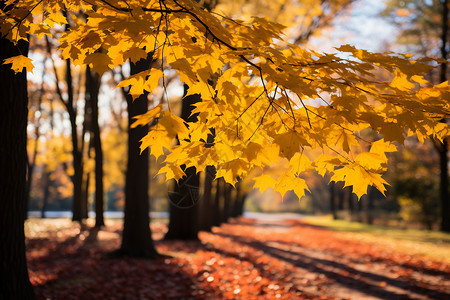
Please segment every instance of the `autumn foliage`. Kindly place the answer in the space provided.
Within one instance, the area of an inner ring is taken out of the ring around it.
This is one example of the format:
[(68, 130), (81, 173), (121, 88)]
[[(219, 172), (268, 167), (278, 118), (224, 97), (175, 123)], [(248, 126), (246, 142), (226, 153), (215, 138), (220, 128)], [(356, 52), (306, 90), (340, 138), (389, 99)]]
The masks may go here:
[[(413, 57), (409, 54), (373, 53), (346, 45), (337, 48), (335, 53), (321, 53), (305, 49), (283, 40), (283, 26), (257, 16), (248, 21), (235, 20), (214, 11), (210, 12), (191, 0), (107, 1), (26, 0), (18, 3), (6, 1), (15, 7), (1, 16), (1, 34), (15, 42), (27, 38), (27, 34), (48, 35), (57, 38), (62, 57), (82, 66), (88, 65), (100, 74), (130, 61), (135, 62), (151, 53), (154, 63), (150, 69), (131, 76), (119, 83), (118, 87), (130, 87), (130, 93), (136, 98), (145, 91), (151, 92), (161, 83), (165, 89), (165, 77), (170, 70), (176, 71), (181, 81), (189, 86), (188, 94), (200, 94), (202, 101), (196, 104), (193, 113), (198, 115), (198, 121), (187, 123), (173, 113), (169, 104), (165, 103), (151, 108), (149, 112), (137, 118), (135, 126), (151, 123), (150, 132), (142, 140), (141, 150), (150, 147), (150, 152), (159, 158), (166, 148), (170, 153), (165, 159), (165, 166), (159, 171), (166, 174), (166, 179), (180, 179), (185, 175), (181, 165), (203, 171), (207, 165), (215, 166), (218, 176), (233, 184), (254, 168), (262, 169), (276, 162), (284, 162), (284, 169), (277, 174), (263, 173), (255, 179), (255, 186), (263, 191), (270, 186), (283, 195), (292, 188), (300, 198), (308, 188), (302, 174), (309, 170), (316, 170), (320, 175), (331, 174), (331, 181), (344, 181), (360, 198), (371, 184), (384, 193), (386, 182), (381, 178), (387, 163), (386, 152), (396, 151), (392, 141), (402, 143), (407, 136), (416, 134), (421, 141), (432, 135), (441, 140), (449, 134), (448, 125), (439, 121), (449, 113), (450, 88), (447, 82), (433, 86), (423, 77), (438, 61)], [(32, 72), (32, 61), (20, 55), (3, 61), (19, 73), (24, 68)], [(384, 137), (376, 141), (363, 139), (360, 132), (369, 128)], [(381, 71), (387, 73), (388, 80), (380, 81), (377, 75)], [(66, 26), (70, 29), (56, 34), (59, 26)], [(214, 143), (208, 143), (206, 139), (214, 134)], [(177, 136), (179, 144), (173, 143)]]

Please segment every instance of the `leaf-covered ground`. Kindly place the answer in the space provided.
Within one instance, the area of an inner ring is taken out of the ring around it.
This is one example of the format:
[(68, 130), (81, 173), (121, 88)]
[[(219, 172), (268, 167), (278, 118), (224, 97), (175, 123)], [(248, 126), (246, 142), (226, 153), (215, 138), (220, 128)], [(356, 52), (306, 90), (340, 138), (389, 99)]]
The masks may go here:
[(30, 278), (39, 299), (450, 299), (450, 259), (437, 260), (415, 254), (414, 249), (396, 249), (396, 243), (380, 243), (342, 232), (335, 232), (298, 220), (259, 220), (242, 218), (214, 229), (212, 233), (201, 233), (199, 242), (160, 241), (167, 227), (161, 224), (152, 224), (158, 251), (167, 257), (152, 261), (127, 258), (121, 259), (109, 258), (108, 253), (118, 248), (120, 243), (121, 222), (109, 221), (106, 228), (96, 230), (89, 226), (83, 228), (64, 219), (33, 221), (27, 223), (27, 241)]

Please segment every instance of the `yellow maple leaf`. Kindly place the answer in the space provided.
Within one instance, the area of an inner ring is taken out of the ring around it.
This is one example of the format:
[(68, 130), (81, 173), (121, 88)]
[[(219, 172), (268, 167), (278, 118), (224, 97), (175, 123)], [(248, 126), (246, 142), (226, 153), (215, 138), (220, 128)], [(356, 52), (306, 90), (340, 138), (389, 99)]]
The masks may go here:
[(93, 53), (89, 55), (84, 59), (84, 63), (89, 65), (92, 69), (94, 71), (100, 75), (100, 76), (109, 69), (110, 65), (112, 68), (112, 63), (111, 58), (107, 55), (103, 53)]
[(390, 85), (392, 87), (396, 88), (401, 91), (407, 91), (414, 88), (415, 85), (409, 81), (408, 82), (407, 75), (403, 73), (398, 69), (396, 69), (395, 72), (395, 76)]
[(158, 121), (159, 124), (164, 127), (169, 137), (174, 137), (178, 134), (182, 135), (188, 133), (188, 130), (184, 122), (184, 120), (177, 116), (169, 112), (164, 112), (164, 114)]
[(35, 34), (40, 41), (44, 35), (47, 35), (51, 37), (52, 35), (50, 32), (50, 27), (43, 24), (39, 24), (31, 23), (30, 26), (30, 34)]
[(158, 86), (159, 79), (164, 75), (160, 69), (156, 69), (152, 68), (153, 69), (143, 71), (133, 75), (131, 75), (126, 79), (120, 82), (116, 87), (125, 87), (130, 86), (130, 89), (128, 93), (132, 96), (133, 100), (134, 100), (144, 93), (144, 90), (151, 92)]
[(254, 188), (259, 188), (260, 192), (263, 193), (266, 189), (275, 187), (276, 180), (271, 176), (266, 174), (264, 174), (254, 178), (255, 183), (254, 184)]
[(165, 174), (165, 177), (166, 181), (171, 180), (169, 179), (174, 179), (177, 181), (187, 175), (185, 173), (179, 166), (171, 164), (167, 164), (161, 168), (157, 174), (157, 175), (161, 174)]
[(274, 141), (274, 142), (280, 146), (280, 153), (285, 157), (290, 159), (294, 154), (300, 151), (301, 146), (308, 146), (308, 144), (306, 140), (302, 137), (300, 133), (299, 133), (294, 130), (293, 130), (288, 131), (288, 132), (276, 135)]
[[(131, 125), (131, 128), (135, 128), (140, 125), (145, 125), (149, 123), (155, 118), (160, 116), (163, 111), (162, 104), (161, 104), (149, 110), (144, 114), (133, 117), (137, 120)], [(125, 81), (122, 81), (119, 85), (123, 82)]]
[(294, 174), (299, 174), (311, 168), (311, 161), (305, 154), (301, 153), (296, 153), (290, 160), (289, 164), (291, 167), (291, 172)]
[(150, 147), (150, 153), (157, 159), (164, 154), (163, 148), (170, 149), (173, 139), (168, 137), (165, 130), (157, 126), (155, 126), (149, 131), (147, 135), (142, 138), (140, 147), (141, 153), (148, 147)]
[(384, 185), (387, 185), (387, 182), (383, 179), (379, 173), (370, 171), (366, 169), (358, 163), (353, 163), (348, 165), (347, 165), (340, 169), (334, 171), (334, 175), (331, 177), (330, 181), (341, 181), (345, 182), (344, 187), (351, 186), (353, 187), (353, 192), (360, 198), (367, 193), (367, 189), (370, 184), (375, 187), (384, 194), (385, 190)]
[(412, 77), (411, 75), (411, 80), (420, 84), (427, 84), (430, 82), (423, 78), (425, 77), (418, 75), (413, 75)]
[(57, 24), (60, 25), (64, 24), (68, 24), (67, 20), (66, 19), (62, 14), (58, 13), (51, 13), (45, 18), (45, 22), (51, 27), (54, 27), (56, 23)]
[(142, 59), (147, 57), (147, 53), (144, 49), (136, 47), (133, 47), (125, 52), (123, 55), (125, 61), (128, 57), (133, 64), (141, 59)]
[(380, 139), (380, 140), (373, 142), (370, 149), (370, 153), (375, 153), (383, 156), (383, 157), (387, 162), (387, 158), (385, 154), (385, 153), (389, 152), (393, 152), (397, 151), (397, 147), (393, 144), (391, 142), (387, 142), (383, 139)]
[(34, 66), (32, 63), (32, 59), (22, 55), (12, 57), (8, 58), (3, 61), (3, 64), (12, 64), (11, 68), (16, 74), (22, 72), (25, 67), (26, 71), (33, 73), (32, 72)]
[(284, 196), (287, 192), (292, 190), (297, 195), (299, 199), (305, 195), (305, 190), (309, 190), (304, 179), (300, 178), (288, 173), (285, 173), (285, 174), (279, 177), (276, 181), (275, 186), (275, 190), (281, 194), (282, 198), (284, 197)]

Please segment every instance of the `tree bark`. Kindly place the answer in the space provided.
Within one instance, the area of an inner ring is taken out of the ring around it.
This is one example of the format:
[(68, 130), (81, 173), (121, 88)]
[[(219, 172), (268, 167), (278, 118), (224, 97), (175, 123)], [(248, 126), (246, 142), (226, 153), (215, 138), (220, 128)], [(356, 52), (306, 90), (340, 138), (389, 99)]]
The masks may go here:
[[(123, 228), (121, 248), (115, 254), (135, 257), (156, 258), (158, 254), (154, 246), (151, 234), (149, 211), (149, 198), (148, 194), (149, 184), (149, 155), (148, 148), (140, 154), (140, 141), (148, 132), (148, 125), (135, 128), (129, 127), (134, 121), (133, 117), (148, 112), (148, 93), (145, 93), (133, 102), (131, 95), (127, 95), (128, 113), (128, 158), (126, 175), (125, 192), (124, 230)], [(136, 74), (150, 68), (152, 61), (151, 54), (146, 59), (142, 59), (135, 64), (131, 63), (131, 74)]]
[[(0, 112), (0, 175), (2, 179), (0, 183), (0, 294), (1, 300), (18, 299), (36, 299), (29, 279), (25, 251), (24, 218), (26, 199), (26, 190), (27, 154), (26, 147), (27, 135), (26, 131), (28, 110), (27, 105), (27, 80), (25, 71), (15, 75), (8, 65), (0, 64), (0, 98), (2, 102), (2, 108)], [(6, 38), (0, 38), (0, 63), (8, 58), (22, 54), (27, 56), (28, 48), (28, 43), (20, 40), (16, 46)], [(0, 4), (0, 8), (4, 9), (4, 0)]]
[(53, 186), (53, 181), (51, 178), (52, 172), (47, 170), (44, 170), (45, 186), (44, 185), (43, 200), (41, 210), (41, 218), (46, 218), (46, 209), (47, 211), (48, 200), (50, 196), (50, 187)]
[(232, 195), (233, 187), (231, 184), (224, 182), (224, 195), (223, 200), (224, 198), (223, 207), (222, 222), (226, 223), (230, 217), (231, 216), (232, 200)]
[(168, 231), (165, 236), (166, 240), (198, 240), (199, 224), (199, 212), (198, 199), (199, 195), (198, 191), (199, 187), (199, 176), (196, 172), (195, 168), (191, 167), (185, 170), (186, 178), (181, 179), (179, 182), (175, 184), (174, 191), (170, 196), (170, 217)]
[(336, 185), (334, 181), (331, 181), (329, 185), (330, 197), (329, 202), (330, 200), (330, 210), (332, 214), (334, 220), (337, 220), (338, 218), (336, 206), (336, 189), (335, 185)]
[(93, 145), (95, 152), (95, 209), (96, 217), (95, 226), (97, 227), (104, 226), (104, 197), (103, 174), (103, 156), (99, 122), (98, 121), (99, 112), (98, 111), (98, 98), (100, 86), (100, 78), (98, 74), (91, 71), (89, 67), (87, 67), (86, 74), (86, 84), (89, 97), (89, 101), (91, 108), (91, 128), (93, 136)]
[(69, 119), (71, 126), (72, 152), (73, 158), (73, 162), (74, 174), (72, 178), (73, 186), (72, 221), (82, 222), (83, 218), (82, 189), (83, 172), (82, 157), (82, 153), (79, 149), (79, 143), (76, 120), (77, 114), (74, 104), (73, 91), (73, 86), (71, 70), (71, 64), (70, 60), (66, 60), (66, 76), (67, 92), (68, 96), (66, 108), (69, 115)]
[(199, 218), (200, 226), (199, 230), (206, 231), (211, 231), (212, 225), (212, 211), (213, 207), (212, 198), (212, 189), (216, 171), (214, 166), (207, 166), (205, 172), (205, 176), (204, 180), (203, 191), (200, 202), (200, 214)]
[(224, 183), (222, 178), (219, 178), (215, 180), (216, 184), (215, 195), (213, 205), (213, 226), (220, 226), (222, 222), (223, 216), (222, 204), (223, 200)]
[(240, 199), (242, 191), (241, 184), (242, 181), (240, 180), (239, 179), (235, 186), (235, 189), (232, 204), (231, 213), (231, 217), (235, 218), (239, 216)]
[[(439, 151), (440, 161), (440, 187), (441, 209), (441, 230), (445, 232), (450, 232), (450, 198), (448, 186), (449, 179), (448, 174), (448, 140), (444, 139), (443, 143), (440, 143)], [(442, 25), (441, 48), (441, 55), (443, 59), (447, 60), (448, 52), (447, 50), (448, 38), (449, 5), (448, 0), (444, 0), (442, 3)], [(447, 62), (443, 62), (441, 65), (440, 76), (440, 81), (444, 83), (447, 79)], [(444, 118), (442, 122), (447, 122)]]
[[(165, 236), (165, 239), (169, 239), (194, 240), (198, 239), (199, 225), (199, 193), (200, 181), (199, 174), (196, 174), (195, 168), (191, 167), (185, 170), (186, 177), (181, 179), (175, 184), (174, 191), (170, 196), (170, 215), (168, 231)], [(194, 95), (190, 95), (183, 98), (181, 118), (187, 122), (195, 122), (197, 119), (196, 115), (191, 115), (195, 103), (201, 101), (200, 95), (196, 94)], [(187, 95), (187, 86), (186, 84), (184, 94)]]
[(371, 186), (368, 187), (367, 199), (366, 216), (366, 223), (372, 225), (374, 221), (374, 204), (375, 198), (374, 200), (376, 190)]
[(440, 187), (441, 209), (441, 219), (442, 217), (441, 226), (441, 231), (450, 232), (450, 197), (448, 189), (448, 184), (449, 180), (448, 173), (448, 143), (446, 138), (443, 143), (441, 143), (439, 152), (440, 158)]

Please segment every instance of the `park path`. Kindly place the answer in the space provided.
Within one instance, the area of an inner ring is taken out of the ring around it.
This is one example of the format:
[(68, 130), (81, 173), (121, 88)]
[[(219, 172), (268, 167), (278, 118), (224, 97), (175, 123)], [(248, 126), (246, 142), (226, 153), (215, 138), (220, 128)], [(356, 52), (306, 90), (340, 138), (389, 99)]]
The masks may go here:
[(409, 253), (406, 249), (396, 249), (395, 243), (376, 243), (359, 235), (337, 232), (306, 223), (302, 218), (267, 216), (266, 217), (233, 219), (219, 227), (214, 227), (212, 233), (200, 232), (200, 241), (163, 241), (162, 238), (167, 228), (164, 224), (151, 224), (158, 251), (165, 256), (156, 260), (147, 260), (128, 258), (109, 258), (108, 254), (120, 246), (121, 223), (117, 221), (107, 223), (107, 227), (100, 230), (67, 222), (27, 237), (27, 250), (30, 278), (39, 299), (81, 299), (85, 300), (94, 299), (212, 299), (368, 299), (450, 299), (450, 261), (435, 261), (425, 257)]
[[(242, 260), (255, 261), (262, 260), (259, 266), (265, 275), (276, 274), (279, 281), (290, 286), (289, 289), (314, 298), (359, 299), (450, 299), (450, 269), (448, 263), (432, 262), (426, 258), (399, 251), (388, 244), (380, 245), (362, 240), (357, 240), (347, 234), (335, 232), (303, 222), (301, 217), (290, 220), (281, 215), (270, 218), (241, 219), (233, 224), (226, 224), (215, 230), (214, 235), (206, 234), (201, 239), (213, 243), (218, 251), (223, 247), (229, 251), (228, 255), (238, 255)], [(259, 250), (260, 258), (252, 257), (251, 252), (245, 246)], [(265, 267), (264, 262), (275, 268), (269, 273)], [(223, 237), (222, 244), (215, 242), (215, 236)]]

